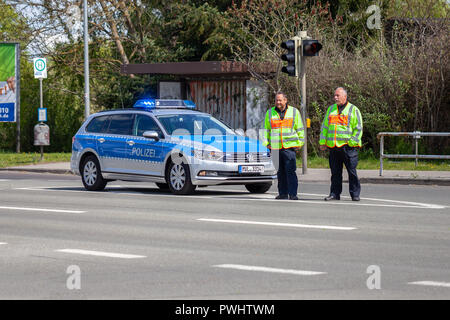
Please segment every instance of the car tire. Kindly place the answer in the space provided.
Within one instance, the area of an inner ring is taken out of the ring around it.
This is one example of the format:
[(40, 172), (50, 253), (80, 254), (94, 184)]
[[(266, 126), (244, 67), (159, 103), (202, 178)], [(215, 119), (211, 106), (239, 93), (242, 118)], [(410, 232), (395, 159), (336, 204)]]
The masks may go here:
[(159, 189), (165, 191), (169, 190), (169, 185), (166, 183), (155, 183)]
[(107, 182), (102, 176), (100, 167), (98, 159), (95, 156), (91, 155), (85, 158), (82, 164), (80, 172), (83, 184), (86, 189), (90, 191), (100, 191), (104, 189), (107, 183)]
[(166, 178), (167, 183), (171, 192), (175, 194), (180, 195), (192, 194), (195, 190), (196, 186), (192, 184), (190, 174), (190, 170), (188, 165), (183, 161), (182, 163), (176, 164), (172, 162), (170, 164), (167, 171)]
[(255, 183), (253, 184), (246, 184), (245, 186), (247, 190), (251, 193), (255, 193), (260, 194), (265, 193), (271, 188), (272, 184), (273, 183)]

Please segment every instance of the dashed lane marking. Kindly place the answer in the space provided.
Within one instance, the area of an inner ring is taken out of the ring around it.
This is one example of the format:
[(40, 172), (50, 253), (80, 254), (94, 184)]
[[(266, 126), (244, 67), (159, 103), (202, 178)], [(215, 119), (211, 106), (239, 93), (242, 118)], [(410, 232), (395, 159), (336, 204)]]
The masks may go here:
[(427, 281), (426, 281), (418, 281), (414, 282), (410, 282), (407, 284), (416, 285), (427, 286), (444, 287), (450, 288), (450, 283), (448, 282)]
[(329, 226), (325, 225), (313, 225), (301, 224), (285, 223), (269, 222), (255, 221), (237, 220), (215, 219), (201, 218), (196, 220), (200, 221), (211, 222), (223, 223), (246, 224), (257, 225), (261, 225), (281, 227), (305, 228), (321, 229), (332, 230), (341, 230), (348, 231), (358, 229), (354, 227)]
[(84, 213), (87, 211), (71, 210), (54, 209), (44, 208), (40, 208), (20, 207), (14, 207), (0, 206), (0, 209), (8, 210), (27, 211), (31, 211), (48, 212), (67, 213)]
[(305, 276), (310, 276), (317, 275), (326, 274), (326, 272), (312, 271), (301, 270), (289, 269), (273, 268), (269, 267), (257, 266), (242, 265), (234, 264), (223, 264), (219, 265), (213, 265), (212, 267), (220, 268), (233, 269), (247, 271), (267, 272), (274, 273), (291, 274)]
[(76, 254), (87, 255), (105, 257), (116, 258), (127, 259), (146, 258), (146, 256), (140, 255), (129, 254), (115, 253), (110, 252), (94, 251), (90, 250), (74, 249), (60, 249), (55, 251), (59, 252)]

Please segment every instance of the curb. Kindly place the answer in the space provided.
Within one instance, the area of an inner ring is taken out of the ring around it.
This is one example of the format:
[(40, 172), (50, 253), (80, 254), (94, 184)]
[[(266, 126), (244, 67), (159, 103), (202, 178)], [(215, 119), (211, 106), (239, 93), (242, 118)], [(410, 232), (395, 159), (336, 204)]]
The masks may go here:
[(0, 168), (0, 171), (4, 171), (21, 172), (40, 173), (44, 173), (63, 174), (69, 174), (74, 175), (72, 171), (71, 170), (61, 169), (41, 169), (35, 168), (37, 169), (16, 168)]
[(360, 183), (384, 184), (390, 184), (413, 185), (431, 185), (446, 186), (450, 186), (450, 180), (426, 178), (422, 179), (404, 178), (360, 178)]

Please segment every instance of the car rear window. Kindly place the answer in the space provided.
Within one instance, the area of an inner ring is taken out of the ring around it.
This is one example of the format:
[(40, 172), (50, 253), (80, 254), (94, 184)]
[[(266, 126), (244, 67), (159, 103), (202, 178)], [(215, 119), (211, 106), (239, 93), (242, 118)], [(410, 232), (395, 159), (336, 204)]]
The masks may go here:
[(86, 130), (87, 132), (91, 132), (104, 133), (108, 127), (109, 120), (109, 116), (107, 115), (103, 116), (100, 116), (95, 118), (87, 125)]
[(107, 132), (109, 134), (127, 135), (131, 135), (132, 134), (132, 130), (134, 118), (134, 114), (113, 114), (115, 115), (111, 115), (110, 122)]

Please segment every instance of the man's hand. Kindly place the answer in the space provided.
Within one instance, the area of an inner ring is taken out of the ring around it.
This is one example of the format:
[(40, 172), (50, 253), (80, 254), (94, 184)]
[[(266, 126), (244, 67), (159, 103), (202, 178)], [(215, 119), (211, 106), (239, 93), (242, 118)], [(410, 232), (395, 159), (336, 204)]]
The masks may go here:
[(319, 145), (319, 147), (321, 151), (325, 151), (327, 148), (327, 146), (325, 145)]
[(15, 92), (15, 78), (13, 77), (11, 77), (6, 80), (8, 85), (9, 89), (10, 90), (14, 92)]

